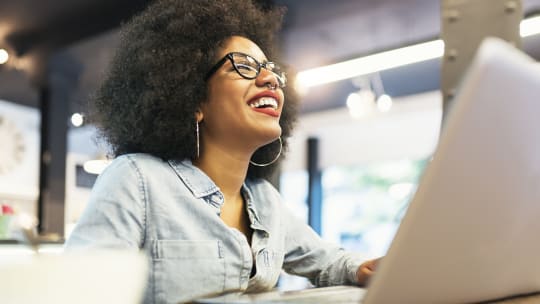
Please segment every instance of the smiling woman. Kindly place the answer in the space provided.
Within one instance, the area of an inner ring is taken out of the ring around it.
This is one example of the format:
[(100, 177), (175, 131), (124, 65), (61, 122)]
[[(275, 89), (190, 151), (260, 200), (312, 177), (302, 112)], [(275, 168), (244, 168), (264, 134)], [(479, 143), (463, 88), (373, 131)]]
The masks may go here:
[(283, 12), (279, 9), (264, 10), (248, 0), (198, 1), (158, 0), (124, 27), (120, 46), (107, 77), (96, 96), (93, 120), (100, 128), (103, 136), (111, 145), (116, 158), (96, 181), (88, 206), (66, 244), (66, 248), (119, 248), (145, 251), (151, 263), (145, 297), (145, 303), (177, 303), (226, 292), (237, 291), (253, 292), (269, 290), (275, 286), (282, 269), (308, 278), (318, 286), (342, 284), (364, 284), (373, 270), (374, 261), (364, 262), (361, 257), (325, 243), (304, 223), (292, 216), (274, 187), (265, 180), (280, 161), (296, 116), (296, 98), (287, 88), (287, 79), (273, 49), (274, 34), (279, 28)]
[[(207, 101), (201, 104), (200, 108), (197, 112), (197, 123), (202, 122), (203, 154), (194, 162), (198, 166), (201, 162), (219, 159), (228, 154), (212, 152), (216, 148), (220, 151), (227, 150), (232, 158), (219, 160), (231, 163), (238, 160), (243, 164), (248, 164), (254, 152), (260, 147), (276, 141), (281, 135), (280, 117), (285, 101), (282, 89), (285, 84), (285, 75), (277, 69), (269, 69), (265, 54), (255, 43), (248, 39), (238, 36), (233, 36), (225, 41), (223, 46), (218, 50), (218, 58), (223, 54), (231, 54), (233, 50), (251, 54), (251, 63), (245, 61), (248, 57), (233, 56), (232, 62), (226, 62), (219, 64), (219, 68), (208, 78), (208, 90)], [(259, 62), (266, 62), (263, 68)], [(238, 169), (245, 171), (241, 165)]]
[[(113, 155), (139, 152), (150, 153), (165, 159), (178, 159), (193, 158), (196, 154), (196, 126), (194, 114), (200, 104), (207, 100), (207, 88), (206, 77), (221, 57), (217, 53), (228, 37), (235, 35), (247, 38), (263, 50), (268, 57), (275, 60), (274, 33), (280, 29), (283, 9), (262, 10), (249, 1), (226, 1), (222, 3), (190, 3), (186, 1), (158, 1), (142, 14), (133, 19), (122, 31), (120, 45), (106, 80), (96, 95), (92, 120), (99, 125), (102, 135), (113, 147)], [(281, 114), (280, 123), (284, 148), (286, 148), (296, 115), (296, 98), (290, 89)], [(252, 158), (263, 163), (273, 159), (280, 149), (277, 143), (260, 147)], [(269, 177), (277, 164), (266, 167), (249, 166), (249, 177)]]

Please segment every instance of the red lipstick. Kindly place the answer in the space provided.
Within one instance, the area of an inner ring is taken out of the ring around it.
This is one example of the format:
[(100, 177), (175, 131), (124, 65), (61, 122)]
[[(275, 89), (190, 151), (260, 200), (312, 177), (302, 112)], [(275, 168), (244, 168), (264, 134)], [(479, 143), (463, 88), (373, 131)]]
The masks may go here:
[[(274, 117), (279, 117), (280, 115), (279, 105), (280, 103), (280, 96), (276, 93), (272, 91), (266, 91), (260, 92), (250, 99), (247, 103), (254, 111), (268, 115)], [(255, 107), (251, 107), (251, 104), (264, 97), (268, 97), (276, 100), (278, 106), (275, 110), (273, 107), (265, 107), (259, 108)]]

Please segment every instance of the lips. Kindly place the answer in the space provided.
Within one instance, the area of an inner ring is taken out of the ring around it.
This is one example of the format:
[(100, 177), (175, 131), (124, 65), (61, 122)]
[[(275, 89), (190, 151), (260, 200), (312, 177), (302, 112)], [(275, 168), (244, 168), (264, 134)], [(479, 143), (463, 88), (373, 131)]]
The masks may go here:
[(251, 99), (247, 103), (254, 111), (268, 115), (274, 117), (279, 117), (280, 113), (279, 108), (279, 95), (271, 91), (265, 91), (256, 95)]
[(278, 102), (275, 98), (271, 97), (263, 97), (261, 98), (252, 102), (248, 105), (253, 108), (258, 108), (269, 107), (274, 109), (277, 110), (278, 106)]

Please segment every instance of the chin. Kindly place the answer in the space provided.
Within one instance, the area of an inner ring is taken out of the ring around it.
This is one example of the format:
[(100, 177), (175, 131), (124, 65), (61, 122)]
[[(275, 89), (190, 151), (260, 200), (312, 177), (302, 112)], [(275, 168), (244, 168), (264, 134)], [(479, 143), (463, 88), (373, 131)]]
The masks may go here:
[(278, 127), (278, 128), (271, 130), (266, 131), (263, 137), (262, 135), (261, 138), (264, 138), (264, 141), (262, 145), (260, 146), (263, 146), (277, 140), (281, 135), (281, 127)]

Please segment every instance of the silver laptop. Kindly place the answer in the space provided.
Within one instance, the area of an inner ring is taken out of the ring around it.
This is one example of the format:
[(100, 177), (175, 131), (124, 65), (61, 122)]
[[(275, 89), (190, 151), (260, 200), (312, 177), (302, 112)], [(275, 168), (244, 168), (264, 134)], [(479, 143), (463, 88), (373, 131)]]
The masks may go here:
[(540, 291), (540, 244), (537, 235), (540, 230), (540, 65), (501, 40), (490, 38), (483, 42), (448, 115), (438, 147), (420, 182), (419, 187), (387, 254), (368, 288), (364, 303), (469, 303)]
[(490, 38), (483, 42), (448, 115), (438, 147), (420, 182), (419, 186), (386, 256), (364, 294), (360, 289), (329, 288), (326, 295), (323, 290), (280, 294), (276, 293), (230, 298), (221, 302), (238, 303), (264, 302), (277, 303), (400, 303), (464, 303), (477, 302), (540, 291), (540, 242), (536, 236), (540, 230), (540, 65), (501, 40)]

